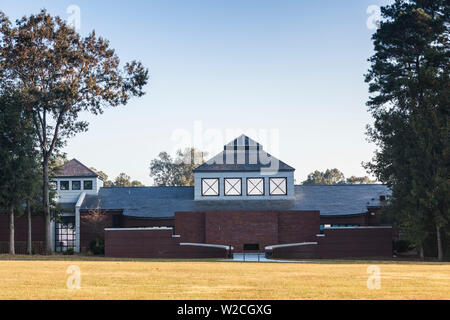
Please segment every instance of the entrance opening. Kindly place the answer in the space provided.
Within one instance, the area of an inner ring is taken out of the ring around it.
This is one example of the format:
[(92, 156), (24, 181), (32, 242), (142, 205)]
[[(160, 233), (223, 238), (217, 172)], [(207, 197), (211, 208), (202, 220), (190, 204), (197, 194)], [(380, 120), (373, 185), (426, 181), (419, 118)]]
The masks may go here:
[(244, 244), (243, 246), (243, 250), (246, 251), (259, 251), (259, 244)]
[(75, 249), (75, 240), (76, 236), (75, 223), (75, 216), (63, 216), (55, 225), (55, 252), (65, 252), (69, 248)]

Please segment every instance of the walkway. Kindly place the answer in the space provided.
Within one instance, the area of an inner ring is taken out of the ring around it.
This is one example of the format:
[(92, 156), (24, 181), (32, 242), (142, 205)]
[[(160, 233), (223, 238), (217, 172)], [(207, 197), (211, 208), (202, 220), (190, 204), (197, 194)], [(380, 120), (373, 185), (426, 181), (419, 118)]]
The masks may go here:
[(224, 261), (241, 262), (272, 262), (291, 263), (305, 263), (306, 261), (285, 260), (281, 260), (269, 259), (265, 258), (265, 254), (263, 253), (234, 253), (233, 255), (233, 259), (228, 259)]

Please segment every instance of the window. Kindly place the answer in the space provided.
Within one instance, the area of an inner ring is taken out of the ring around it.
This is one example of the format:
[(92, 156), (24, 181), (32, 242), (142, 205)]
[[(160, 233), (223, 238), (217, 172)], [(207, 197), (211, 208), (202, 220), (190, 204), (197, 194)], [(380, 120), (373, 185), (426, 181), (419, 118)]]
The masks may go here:
[(69, 248), (75, 248), (76, 231), (75, 228), (75, 216), (64, 216), (66, 217), (61, 217), (59, 221), (55, 223), (55, 248), (56, 252), (65, 252)]
[(119, 215), (113, 215), (112, 218), (112, 227), (115, 228), (120, 228), (121, 226), (121, 216)]
[(219, 196), (219, 179), (217, 178), (202, 178), (201, 189), (202, 187), (202, 196)]
[(69, 190), (69, 181), (60, 181), (60, 190)]
[(287, 178), (270, 178), (270, 184), (269, 182), (270, 188), (270, 195), (287, 195)]
[(247, 178), (247, 195), (252, 196), (259, 196), (264, 195), (264, 178)]
[(81, 190), (81, 181), (72, 181), (72, 190)]
[(86, 180), (88, 181), (83, 181), (83, 189), (86, 190), (92, 190), (93, 188), (93, 184), (91, 180)]
[(242, 179), (240, 178), (225, 178), (224, 181), (224, 192), (225, 196), (241, 196), (242, 194)]

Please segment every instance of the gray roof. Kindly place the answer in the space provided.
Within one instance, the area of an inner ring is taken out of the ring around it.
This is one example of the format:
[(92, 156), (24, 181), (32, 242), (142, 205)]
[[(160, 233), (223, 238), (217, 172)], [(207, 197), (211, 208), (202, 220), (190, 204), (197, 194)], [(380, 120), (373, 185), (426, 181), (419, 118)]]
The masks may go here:
[(334, 186), (295, 186), (295, 200), (227, 200), (223, 201), (215, 200), (206, 200), (194, 201), (194, 187), (145, 187), (101, 188), (98, 195), (87, 195), (82, 205), (81, 210), (95, 209), (100, 199), (100, 207), (105, 210), (123, 210), (123, 215), (141, 218), (173, 218), (175, 212), (186, 211), (248, 210), (320, 210), (322, 216), (333, 215), (347, 215), (367, 212), (367, 206), (380, 206), (379, 195), (389, 195), (390, 193), (387, 187), (383, 185), (338, 185)]
[(72, 159), (63, 165), (62, 170), (57, 173), (56, 177), (99, 177), (99, 175), (84, 165), (76, 159)]
[(264, 151), (262, 145), (248, 137), (244, 135), (242, 135), (224, 146), (224, 150), (220, 153), (195, 169), (194, 172), (241, 171), (259, 171), (263, 170), (276, 171), (295, 171), (295, 169), (275, 157)]

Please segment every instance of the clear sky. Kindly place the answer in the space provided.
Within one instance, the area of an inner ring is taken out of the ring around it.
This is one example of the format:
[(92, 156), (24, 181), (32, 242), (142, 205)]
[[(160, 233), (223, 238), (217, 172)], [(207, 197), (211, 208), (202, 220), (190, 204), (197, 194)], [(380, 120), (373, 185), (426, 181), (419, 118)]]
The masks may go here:
[[(363, 77), (369, 66), (367, 59), (374, 53), (371, 38), (374, 30), (368, 28), (367, 23), (372, 14), (366, 10), (373, 5), (384, 5), (393, 1), (369, 0), (266, 1), (262, 0), (164, 0), (159, 1), (49, 0), (0, 0), (0, 9), (12, 19), (36, 12), (43, 8), (66, 19), (74, 18), (73, 11), (66, 12), (70, 4), (80, 8), (80, 34), (85, 35), (95, 29), (97, 34), (108, 39), (123, 62), (134, 59), (142, 61), (150, 70), (150, 81), (144, 97), (132, 100), (128, 105), (109, 109), (101, 116), (82, 115), (90, 124), (89, 131), (70, 139), (65, 150), (69, 159), (76, 158), (85, 164), (103, 171), (113, 178), (123, 171), (148, 185), (153, 184), (149, 174), (149, 163), (161, 151), (173, 152), (179, 147), (194, 144), (212, 155), (221, 150), (230, 137), (245, 132), (265, 146), (266, 150), (297, 169), (295, 175), (297, 182), (303, 181), (309, 172), (338, 167), (346, 176), (367, 175), (360, 162), (370, 160), (375, 146), (366, 141), (365, 126), (372, 121), (365, 104), (368, 98), (368, 91)], [(175, 139), (184, 132), (183, 140)]]

